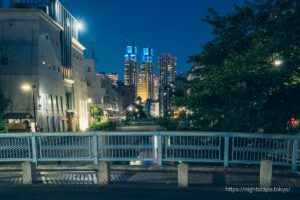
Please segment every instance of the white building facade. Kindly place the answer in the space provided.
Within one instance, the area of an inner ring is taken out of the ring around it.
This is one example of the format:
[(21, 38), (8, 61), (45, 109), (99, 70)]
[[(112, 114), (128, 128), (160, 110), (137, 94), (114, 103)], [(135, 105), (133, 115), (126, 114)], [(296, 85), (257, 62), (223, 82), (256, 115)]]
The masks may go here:
[[(51, 1), (53, 8), (51, 11), (47, 6), (43, 9), (23, 6), (23, 8), (13, 7), (1, 9), (0, 22), (0, 64), (0, 89), (11, 102), (6, 112), (7, 116), (19, 116), (20, 112), (27, 115), (29, 119), (7, 119), (14, 123), (18, 122), (22, 123), (26, 120), (31, 122), (31, 127), (34, 121), (32, 118), (36, 117), (38, 131), (45, 132), (55, 132), (84, 130), (88, 129), (87, 88), (84, 70), (83, 57), (83, 53), (85, 49), (77, 40), (78, 32), (76, 25), (77, 21), (58, 1)], [(30, 87), (30, 90), (24, 90), (25, 86)]]

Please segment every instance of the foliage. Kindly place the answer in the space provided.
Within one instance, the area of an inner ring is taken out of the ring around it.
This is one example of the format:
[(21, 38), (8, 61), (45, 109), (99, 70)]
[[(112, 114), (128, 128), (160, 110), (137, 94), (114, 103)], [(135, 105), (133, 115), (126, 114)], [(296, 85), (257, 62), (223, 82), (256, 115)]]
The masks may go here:
[[(210, 8), (209, 13), (203, 20), (213, 26), (214, 39), (203, 46), (203, 52), (199, 55), (190, 57), (190, 61), (194, 63), (194, 67), (191, 73), (193, 79), (188, 83), (189, 93), (187, 97), (177, 98), (176, 104), (187, 107), (192, 113), (192, 124), (195, 128), (200, 129), (223, 131), (238, 131), (255, 132), (259, 131), (275, 133), (285, 133), (291, 131), (287, 127), (288, 121), (293, 117), (299, 119), (300, 113), (300, 0), (257, 0), (251, 3), (247, 2), (241, 7), (236, 5), (233, 13), (222, 16)], [(283, 64), (279, 66), (273, 63), (277, 60), (282, 60)]]
[[(141, 105), (135, 104), (133, 105), (128, 106), (127, 110), (126, 108), (126, 114), (125, 112), (126, 118), (125, 123), (128, 124), (132, 121), (135, 120), (140, 120), (147, 119), (147, 114), (143, 111), (143, 107)], [(129, 108), (130, 106), (132, 110), (129, 110)]]
[(178, 128), (178, 124), (173, 120), (172, 120), (168, 117), (161, 117), (157, 119), (157, 124), (162, 127), (166, 128), (168, 130), (177, 130)]
[(9, 104), (10, 101), (6, 98), (5, 98), (4, 94), (0, 91), (0, 118), (2, 118), (5, 110)]
[(116, 123), (114, 122), (109, 121), (107, 122), (96, 123), (89, 128), (90, 131), (114, 131), (116, 128)]
[(100, 108), (100, 107), (96, 105), (90, 108), (90, 110), (91, 116), (93, 117), (94, 121), (95, 124), (101, 122), (101, 118), (103, 115), (104, 114), (102, 108)]
[(0, 133), (7, 133), (8, 131), (7, 127), (6, 122), (5, 120), (0, 119)]
[(4, 112), (7, 107), (9, 104), (9, 100), (7, 98), (6, 99), (4, 95), (0, 90), (0, 133), (4, 133), (7, 132), (7, 128), (6, 123), (4, 119), (2, 119), (3, 117)]

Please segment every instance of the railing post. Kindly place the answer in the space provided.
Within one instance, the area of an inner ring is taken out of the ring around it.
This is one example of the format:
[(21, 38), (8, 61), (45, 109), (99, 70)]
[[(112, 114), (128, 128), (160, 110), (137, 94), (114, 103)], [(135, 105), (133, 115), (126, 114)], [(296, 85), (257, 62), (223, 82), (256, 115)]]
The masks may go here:
[(226, 136), (224, 138), (224, 167), (227, 168), (229, 164), (229, 138), (230, 137)]
[(94, 160), (94, 165), (97, 166), (99, 164), (98, 159), (99, 161), (98, 156), (98, 138), (96, 134), (96, 132), (93, 137), (93, 150), (94, 154), (93, 152)]
[(32, 145), (32, 162), (34, 162), (37, 166), (37, 150), (36, 141), (36, 137), (34, 133), (33, 132), (31, 137)]
[(298, 140), (296, 139), (293, 140), (293, 144), (292, 159), (292, 169), (291, 167), (292, 172), (296, 173), (297, 171), (297, 166), (298, 162), (297, 164), (298, 158)]
[(158, 149), (157, 154), (158, 152), (157, 158), (157, 162), (158, 166), (162, 166), (162, 137), (161, 135), (157, 135), (157, 145)]

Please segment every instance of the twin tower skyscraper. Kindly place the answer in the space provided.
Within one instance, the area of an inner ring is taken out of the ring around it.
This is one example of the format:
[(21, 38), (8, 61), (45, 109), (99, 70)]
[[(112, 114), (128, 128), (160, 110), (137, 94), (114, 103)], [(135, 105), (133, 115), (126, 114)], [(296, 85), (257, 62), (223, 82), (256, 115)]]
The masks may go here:
[(158, 74), (156, 77), (154, 73), (153, 48), (143, 48), (142, 53), (142, 58), (140, 71), (138, 68), (138, 62), (137, 58), (138, 52), (137, 46), (126, 46), (125, 63), (125, 72), (124, 77), (125, 85), (127, 89), (127, 96), (131, 96), (130, 99), (140, 98), (141, 102), (144, 103), (149, 99), (153, 104), (158, 103), (159, 109), (159, 115), (164, 116), (170, 112), (170, 102), (171, 96), (170, 92), (175, 81), (177, 61), (177, 58), (172, 56), (169, 52), (158, 57)]
[(125, 61), (125, 68), (124, 79), (125, 85), (131, 87), (131, 91), (135, 94), (135, 98), (139, 97), (141, 100), (141, 102), (145, 102), (148, 98), (153, 100), (154, 96), (154, 72), (153, 53), (153, 49), (151, 48), (143, 48), (142, 55), (142, 59), (140, 71), (138, 68), (138, 61), (137, 59), (138, 51), (136, 46), (127, 46), (126, 48)]

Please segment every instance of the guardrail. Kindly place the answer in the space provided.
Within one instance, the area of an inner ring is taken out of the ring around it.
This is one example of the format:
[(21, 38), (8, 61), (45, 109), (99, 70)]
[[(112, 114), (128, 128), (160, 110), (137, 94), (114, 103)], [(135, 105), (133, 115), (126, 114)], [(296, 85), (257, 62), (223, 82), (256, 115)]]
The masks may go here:
[(299, 146), (300, 136), (258, 134), (236, 133), (184, 132), (90, 132), (86, 133), (62, 133), (0, 134), (0, 162), (17, 162), (30, 161), (34, 163), (52, 161), (84, 161), (93, 162), (96, 166), (99, 161), (150, 161), (159, 165), (169, 161), (182, 162), (200, 162), (223, 163), (226, 168), (231, 164), (259, 164), (261, 160), (268, 159), (273, 160), (274, 165), (281, 166), (290, 166), (293, 172), (297, 171)]

